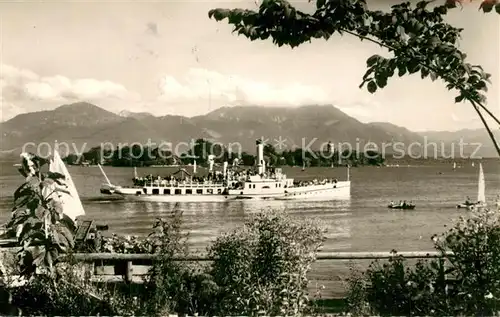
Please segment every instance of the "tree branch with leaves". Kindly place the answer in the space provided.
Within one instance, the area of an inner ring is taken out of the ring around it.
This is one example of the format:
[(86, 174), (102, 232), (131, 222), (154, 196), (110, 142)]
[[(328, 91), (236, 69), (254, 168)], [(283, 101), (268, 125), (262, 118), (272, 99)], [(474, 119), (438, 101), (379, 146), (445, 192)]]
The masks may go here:
[[(390, 12), (369, 9), (365, 0), (317, 0), (315, 13), (309, 14), (298, 10), (285, 0), (264, 0), (257, 11), (240, 9), (214, 9), (209, 11), (209, 17), (219, 21), (226, 19), (234, 26), (234, 31), (252, 40), (265, 40), (271, 38), (274, 44), (280, 46), (287, 45), (293, 48), (317, 38), (329, 39), (334, 33), (351, 35), (378, 45), (388, 50), (390, 57), (384, 57), (377, 54), (367, 59), (367, 70), (362, 79), (361, 88), (366, 85), (369, 92), (373, 93), (387, 86), (388, 80), (397, 73), (399, 77), (420, 72), (422, 79), (429, 77), (434, 81), (440, 79), (445, 82), (447, 88), (458, 92), (454, 102), (469, 101), (478, 114), (500, 157), (500, 147), (484, 117), (483, 111), (500, 126), (500, 121), (485, 105), (487, 88), (491, 75), (485, 72), (481, 66), (466, 62), (467, 55), (459, 49), (458, 43), (462, 29), (456, 28), (443, 20), (449, 10), (461, 5), (461, 0), (446, 0), (444, 4), (429, 8), (432, 1), (422, 1), (414, 6), (407, 2), (392, 6)], [(480, 8), (485, 12), (491, 12), (494, 8), (500, 15), (500, 4), (498, 0), (487, 0), (482, 2)]]

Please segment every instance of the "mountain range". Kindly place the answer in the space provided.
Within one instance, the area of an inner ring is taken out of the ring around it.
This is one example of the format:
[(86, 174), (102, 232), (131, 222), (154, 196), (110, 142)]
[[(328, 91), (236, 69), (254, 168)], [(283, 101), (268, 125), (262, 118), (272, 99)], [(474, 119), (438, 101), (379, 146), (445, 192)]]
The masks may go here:
[[(406, 148), (413, 143), (413, 154), (423, 153), (423, 143), (438, 142), (438, 156), (442, 152), (441, 147), (448, 154), (455, 142), (455, 153), (457, 153), (461, 138), (465, 143), (479, 143), (483, 144), (475, 155), (485, 157), (495, 157), (496, 153), (490, 139), (484, 129), (449, 132), (415, 132), (386, 122), (363, 123), (348, 115), (332, 105), (315, 105), (292, 108), (251, 106), (223, 107), (204, 115), (193, 117), (174, 116), (170, 115), (158, 117), (148, 113), (136, 113), (125, 111), (115, 114), (90, 103), (81, 102), (62, 106), (53, 110), (28, 113), (22, 114), (0, 124), (0, 149), (3, 158), (18, 155), (27, 143), (39, 144), (44, 141), (50, 144), (65, 142), (72, 145), (72, 152), (86, 150), (104, 143), (116, 145), (136, 143), (145, 144), (149, 141), (157, 145), (165, 141), (164, 147), (179, 145), (177, 149), (181, 152), (187, 150), (187, 144), (193, 139), (202, 138), (227, 145), (232, 144), (231, 149), (236, 152), (237, 146), (233, 144), (238, 142), (243, 150), (254, 153), (255, 140), (262, 137), (279, 150), (286, 150), (294, 147), (318, 149), (330, 141), (336, 146), (340, 143), (348, 142), (355, 149), (362, 149), (369, 141), (377, 144), (379, 152), (385, 143), (386, 153), (394, 153), (396, 142), (400, 142), (400, 149)], [(471, 155), (477, 146), (468, 146), (463, 149), (464, 155)], [(494, 132), (500, 139), (500, 129)], [(24, 150), (33, 151), (34, 147), (28, 147)]]

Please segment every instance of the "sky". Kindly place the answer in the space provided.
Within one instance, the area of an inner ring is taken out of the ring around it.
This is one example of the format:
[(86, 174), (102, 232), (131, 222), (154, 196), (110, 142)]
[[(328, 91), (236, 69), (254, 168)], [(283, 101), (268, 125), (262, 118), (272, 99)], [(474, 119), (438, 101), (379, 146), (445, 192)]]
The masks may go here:
[[(317, 40), (294, 49), (274, 46), (270, 40), (252, 42), (231, 32), (231, 27), (227, 23), (210, 20), (207, 13), (211, 8), (258, 8), (254, 1), (108, 1), (36, 1), (15, 2), (0, 1), (0, 121), (5, 121), (20, 113), (53, 109), (58, 106), (78, 101), (89, 101), (111, 112), (130, 111), (146, 111), (156, 115), (174, 114), (191, 116), (203, 114), (222, 106), (247, 105), (274, 106), (297, 106), (315, 104), (331, 104), (363, 122), (386, 121), (415, 131), (436, 130), (452, 130), (481, 127), (481, 121), (468, 103), (454, 104), (455, 93), (447, 90), (442, 82), (421, 79), (419, 75), (391, 78), (387, 87), (372, 94), (358, 87), (366, 68), (366, 59), (375, 53), (386, 54), (376, 45), (348, 36), (333, 36), (329, 41)], [(485, 14), (478, 11), (479, 1), (473, 1), (449, 13), (448, 22), (464, 29), (461, 47), (473, 64), (481, 64), (492, 76), (492, 84), (488, 93), (488, 108), (500, 115), (500, 36), (500, 16), (495, 13)], [(314, 5), (305, 0), (292, 2), (296, 7), (308, 10)], [(385, 8), (395, 1), (375, 1), (375, 7)]]

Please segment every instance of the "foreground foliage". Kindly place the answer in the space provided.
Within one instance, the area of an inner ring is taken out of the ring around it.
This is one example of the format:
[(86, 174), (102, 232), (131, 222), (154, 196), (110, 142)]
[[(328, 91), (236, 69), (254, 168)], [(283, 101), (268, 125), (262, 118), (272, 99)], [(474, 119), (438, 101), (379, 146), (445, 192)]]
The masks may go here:
[(40, 172), (42, 168), (48, 161), (32, 154), (22, 153), (22, 165), (19, 171), (25, 178), (25, 182), (14, 192), (14, 205), (11, 219), (7, 226), (8, 230), (17, 237), (21, 248), (18, 253), (20, 266), (22, 275), (29, 278), (34, 274), (36, 269), (45, 270), (54, 275), (54, 267), (59, 256), (72, 250), (74, 246), (74, 236), (75, 227), (73, 221), (63, 214), (61, 202), (57, 199), (59, 193), (70, 193), (66, 190), (65, 175), (50, 172), (44, 173)]
[(266, 212), (249, 219), (243, 227), (217, 239), (208, 251), (214, 261), (205, 266), (196, 265), (182, 261), (173, 261), (177, 257), (188, 256), (187, 237), (181, 230), (182, 214), (177, 212), (164, 219), (159, 219), (150, 238), (156, 242), (154, 252), (160, 257), (153, 264), (142, 286), (137, 286), (134, 291), (127, 285), (116, 289), (90, 282), (91, 272), (83, 266), (70, 262), (60, 262), (53, 266), (54, 274), (34, 274), (22, 287), (10, 289), (0, 284), (0, 289), (11, 291), (13, 305), (29, 315), (137, 315), (162, 316), (173, 313), (184, 315), (298, 315), (309, 311), (310, 303), (307, 294), (307, 274), (319, 248), (324, 240), (324, 230), (313, 222), (299, 222), (284, 213)]
[(282, 213), (260, 214), (247, 222), (243, 228), (218, 238), (210, 249), (210, 256), (215, 259), (210, 271), (215, 283), (220, 287), (219, 302), (219, 310), (222, 315), (298, 315), (305, 312), (308, 305), (307, 288), (308, 281), (306, 275), (315, 259), (316, 253), (324, 240), (324, 231), (318, 226), (311, 223), (298, 222)]
[(467, 219), (461, 218), (457, 224), (442, 235), (433, 237), (436, 249), (441, 253), (443, 259), (423, 261), (419, 261), (414, 265), (410, 265), (406, 260), (396, 255), (386, 263), (374, 262), (365, 273), (358, 273), (349, 280), (349, 292), (348, 301), (351, 312), (356, 315), (377, 314), (385, 316), (404, 315), (431, 315), (435, 316), (452, 315), (468, 315), (491, 316), (496, 314), (500, 308), (500, 219), (498, 213), (489, 211), (481, 211)]

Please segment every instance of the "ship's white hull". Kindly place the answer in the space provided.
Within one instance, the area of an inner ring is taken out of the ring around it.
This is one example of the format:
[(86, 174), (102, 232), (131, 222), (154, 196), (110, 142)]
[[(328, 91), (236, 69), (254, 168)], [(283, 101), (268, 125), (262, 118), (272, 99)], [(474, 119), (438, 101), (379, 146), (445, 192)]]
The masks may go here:
[(138, 195), (126, 195), (120, 194), (127, 200), (139, 201), (152, 202), (223, 202), (235, 199), (237, 197), (226, 195), (227, 196), (217, 194), (207, 195), (144, 195), (146, 194)]
[(288, 189), (287, 193), (280, 199), (289, 200), (312, 200), (316, 201), (339, 200), (346, 200), (350, 199), (350, 181), (342, 181), (337, 183), (333, 188), (331, 184), (300, 187), (292, 188)]
[(116, 188), (115, 193), (128, 200), (139, 201), (164, 202), (223, 202), (235, 200), (310, 200), (317, 201), (340, 200), (346, 200), (350, 199), (350, 181), (343, 181), (336, 184), (314, 185), (299, 187), (294, 187), (288, 188), (282, 192), (278, 193), (252, 194), (230, 194), (226, 195), (220, 194), (183, 194), (179, 195), (159, 194), (154, 195), (141, 193), (141, 188)]

